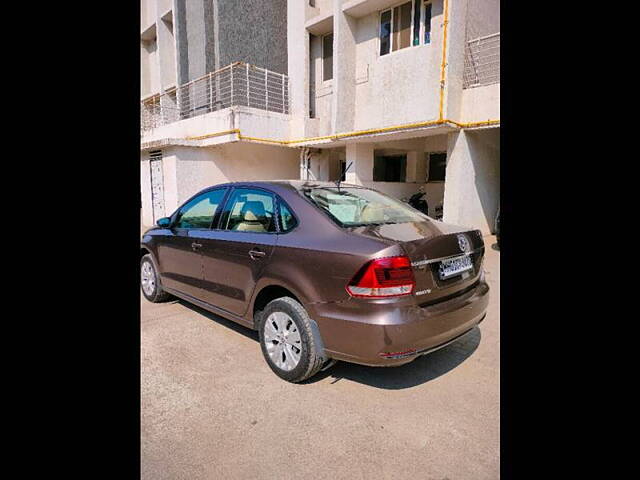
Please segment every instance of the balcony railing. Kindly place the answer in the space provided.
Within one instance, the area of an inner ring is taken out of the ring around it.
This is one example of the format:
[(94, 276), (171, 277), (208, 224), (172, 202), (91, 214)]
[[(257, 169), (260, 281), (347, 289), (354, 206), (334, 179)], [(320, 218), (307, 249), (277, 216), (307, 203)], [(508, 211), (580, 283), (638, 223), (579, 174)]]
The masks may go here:
[(237, 62), (221, 69), (194, 80), (179, 87), (154, 96), (141, 102), (141, 131), (145, 131), (180, 120), (197, 116), (234, 106), (246, 106), (268, 111), (289, 114), (289, 93), (288, 76), (241, 62)]
[(478, 86), (487, 85), (500, 82), (500, 33), (498, 33), (474, 39), (467, 42), (465, 50), (465, 59), (463, 79), (463, 88), (470, 88)]

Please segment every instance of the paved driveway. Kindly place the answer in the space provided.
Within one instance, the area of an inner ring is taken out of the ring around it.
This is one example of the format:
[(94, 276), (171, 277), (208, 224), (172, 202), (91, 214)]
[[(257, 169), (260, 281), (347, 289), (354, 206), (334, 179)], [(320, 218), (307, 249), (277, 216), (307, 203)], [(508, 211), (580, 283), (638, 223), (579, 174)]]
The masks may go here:
[(404, 366), (395, 368), (376, 368), (340, 363), (304, 384), (292, 385), (277, 378), (265, 364), (254, 332), (183, 302), (152, 304), (141, 298), (141, 446), (143, 480), (240, 478), (289, 479), (317, 478), (384, 479), (412, 478), (429, 479), (499, 479), (499, 296), (499, 252), (494, 249), (495, 237), (486, 237), (487, 253), (485, 268), (492, 291), (487, 319), (465, 339)]

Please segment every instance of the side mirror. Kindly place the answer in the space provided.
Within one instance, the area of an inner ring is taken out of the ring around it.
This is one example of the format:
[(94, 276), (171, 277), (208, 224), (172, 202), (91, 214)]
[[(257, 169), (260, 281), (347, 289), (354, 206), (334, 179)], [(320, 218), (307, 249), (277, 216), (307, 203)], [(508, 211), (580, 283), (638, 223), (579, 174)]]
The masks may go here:
[(158, 219), (156, 223), (158, 225), (156, 226), (167, 228), (171, 225), (171, 219), (167, 217), (165, 217)]

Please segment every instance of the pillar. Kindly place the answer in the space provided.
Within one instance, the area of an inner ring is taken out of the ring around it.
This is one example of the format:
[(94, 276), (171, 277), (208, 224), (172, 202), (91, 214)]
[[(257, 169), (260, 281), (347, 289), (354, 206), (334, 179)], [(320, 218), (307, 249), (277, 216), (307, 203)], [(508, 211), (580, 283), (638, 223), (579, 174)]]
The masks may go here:
[(499, 129), (490, 129), (470, 132), (464, 130), (448, 134), (448, 156), (445, 178), (443, 221), (481, 230), (484, 235), (491, 234), (494, 230), (495, 218), (500, 199), (499, 180), (499, 168), (500, 164), (499, 151)]
[(346, 182), (349, 183), (360, 185), (373, 181), (374, 151), (373, 144), (363, 143), (346, 144), (346, 164), (349, 168), (346, 174)]

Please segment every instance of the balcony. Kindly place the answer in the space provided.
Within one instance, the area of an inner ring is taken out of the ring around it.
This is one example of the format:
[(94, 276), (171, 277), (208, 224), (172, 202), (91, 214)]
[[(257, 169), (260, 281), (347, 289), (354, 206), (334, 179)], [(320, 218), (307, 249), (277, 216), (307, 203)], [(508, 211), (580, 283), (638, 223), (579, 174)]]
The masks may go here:
[(463, 88), (466, 89), (481, 86), (494, 84), (500, 82), (500, 32), (494, 34), (467, 41), (465, 48), (465, 54), (463, 80)]
[(289, 114), (289, 91), (288, 76), (241, 62), (237, 62), (173, 89), (141, 101), (141, 133), (147, 132), (158, 127), (182, 120), (199, 116), (236, 106), (250, 107), (264, 111)]

